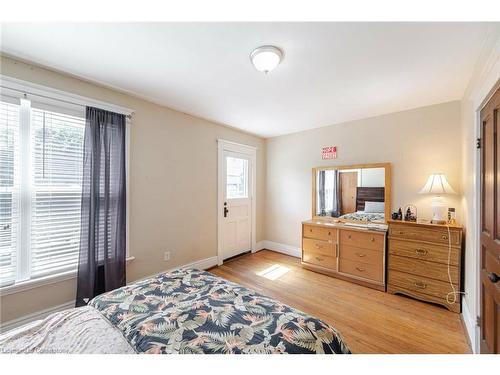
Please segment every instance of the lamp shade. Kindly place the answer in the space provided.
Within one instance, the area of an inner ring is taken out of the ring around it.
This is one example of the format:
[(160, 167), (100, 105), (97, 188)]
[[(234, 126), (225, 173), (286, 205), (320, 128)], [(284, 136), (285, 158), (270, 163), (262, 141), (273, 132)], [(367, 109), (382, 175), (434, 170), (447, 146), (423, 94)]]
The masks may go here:
[(445, 194), (457, 194), (450, 185), (447, 180), (444, 174), (431, 174), (428, 178), (426, 183), (424, 187), (420, 190), (419, 194), (434, 194), (438, 195)]

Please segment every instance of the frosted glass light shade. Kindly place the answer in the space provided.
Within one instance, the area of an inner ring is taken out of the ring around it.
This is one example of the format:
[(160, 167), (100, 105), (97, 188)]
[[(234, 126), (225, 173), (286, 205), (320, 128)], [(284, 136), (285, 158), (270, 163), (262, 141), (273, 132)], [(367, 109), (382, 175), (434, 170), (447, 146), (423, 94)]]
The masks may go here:
[(255, 68), (259, 71), (266, 73), (274, 69), (279, 65), (282, 60), (283, 56), (283, 52), (278, 47), (272, 46), (262, 46), (257, 48), (251, 53), (250, 58)]
[(419, 193), (422, 194), (433, 194), (437, 195), (448, 194), (457, 194), (450, 185), (447, 180), (444, 174), (431, 174), (428, 178), (426, 183)]

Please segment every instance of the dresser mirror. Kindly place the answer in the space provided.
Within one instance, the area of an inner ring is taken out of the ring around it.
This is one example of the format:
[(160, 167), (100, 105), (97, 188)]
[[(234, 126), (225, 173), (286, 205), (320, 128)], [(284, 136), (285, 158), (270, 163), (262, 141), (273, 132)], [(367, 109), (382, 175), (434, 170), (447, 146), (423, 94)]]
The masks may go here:
[(321, 167), (313, 168), (312, 189), (312, 215), (314, 219), (362, 222), (386, 222), (390, 215), (391, 209), (390, 205), (391, 173), (390, 163), (378, 163), (347, 166)]

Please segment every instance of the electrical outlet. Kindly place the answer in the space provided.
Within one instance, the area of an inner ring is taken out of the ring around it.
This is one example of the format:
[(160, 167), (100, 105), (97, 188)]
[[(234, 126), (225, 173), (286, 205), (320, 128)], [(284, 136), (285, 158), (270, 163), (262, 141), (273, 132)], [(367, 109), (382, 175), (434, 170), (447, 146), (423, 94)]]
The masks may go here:
[(170, 251), (166, 251), (164, 254), (164, 261), (169, 261), (170, 259)]

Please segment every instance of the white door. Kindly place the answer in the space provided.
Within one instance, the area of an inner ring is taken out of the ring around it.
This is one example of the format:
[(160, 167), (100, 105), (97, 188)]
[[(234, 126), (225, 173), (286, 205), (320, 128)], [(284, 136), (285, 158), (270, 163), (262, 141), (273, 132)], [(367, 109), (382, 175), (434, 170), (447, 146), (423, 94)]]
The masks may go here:
[(222, 213), (221, 222), (221, 243), (222, 259), (226, 259), (251, 250), (252, 248), (251, 232), (252, 228), (252, 184), (251, 180), (252, 176), (252, 160), (250, 156), (246, 154), (224, 150), (223, 153), (222, 171), (223, 197), (219, 209)]

